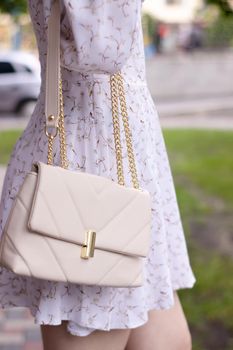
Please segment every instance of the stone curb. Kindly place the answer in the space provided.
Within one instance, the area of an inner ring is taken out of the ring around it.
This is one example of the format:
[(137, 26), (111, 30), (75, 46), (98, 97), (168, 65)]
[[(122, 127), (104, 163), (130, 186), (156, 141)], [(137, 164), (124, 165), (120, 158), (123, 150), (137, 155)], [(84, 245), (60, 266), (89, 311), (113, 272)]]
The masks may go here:
[(7, 167), (1, 166), (0, 167), (0, 194), (1, 194), (3, 182), (5, 174), (6, 168)]
[(233, 101), (232, 96), (227, 96), (223, 98), (212, 98), (196, 100), (188, 100), (184, 101), (180, 100), (167, 102), (160, 102), (155, 104), (160, 116), (163, 117), (181, 117), (186, 116), (187, 118), (191, 117), (195, 117), (201, 115), (212, 115), (210, 114), (217, 115), (215, 114), (221, 115), (225, 115), (226, 113), (233, 112)]

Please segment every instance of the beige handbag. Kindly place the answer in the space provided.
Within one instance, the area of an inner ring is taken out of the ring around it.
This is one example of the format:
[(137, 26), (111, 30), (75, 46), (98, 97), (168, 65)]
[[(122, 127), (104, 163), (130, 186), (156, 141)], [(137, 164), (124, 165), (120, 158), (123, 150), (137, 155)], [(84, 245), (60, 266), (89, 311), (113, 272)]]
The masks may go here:
[[(48, 43), (46, 101), (46, 125), (45, 130), (48, 137), (48, 164), (37, 162), (33, 164), (32, 171), (27, 174), (13, 204), (2, 235), (0, 250), (0, 261), (1, 265), (20, 275), (55, 281), (69, 282), (87, 285), (95, 285), (121, 287), (140, 286), (143, 282), (143, 267), (150, 243), (151, 217), (151, 205), (149, 193), (139, 188), (131, 137), (128, 121), (123, 81), (120, 73), (111, 76), (111, 87), (112, 107), (118, 178), (118, 184), (107, 178), (91, 174), (67, 170), (68, 166), (64, 125), (62, 86), (60, 76), (60, 16), (59, 1), (55, 1), (52, 8), (48, 31)], [(133, 188), (124, 187), (124, 181), (118, 105), (119, 98), (125, 134)], [(58, 131), (60, 142), (61, 167), (53, 165), (53, 141)]]

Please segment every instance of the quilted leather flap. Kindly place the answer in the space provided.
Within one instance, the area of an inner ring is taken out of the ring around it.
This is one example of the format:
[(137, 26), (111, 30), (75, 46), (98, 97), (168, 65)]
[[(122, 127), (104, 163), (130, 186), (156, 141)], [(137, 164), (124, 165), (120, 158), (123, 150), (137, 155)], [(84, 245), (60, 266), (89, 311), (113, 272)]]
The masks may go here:
[(151, 224), (151, 206), (150, 197), (148, 192), (125, 187), (118, 184), (109, 179), (91, 174), (72, 171), (38, 162), (35, 168), (38, 172), (37, 183), (28, 224), (31, 230), (40, 234), (64, 240), (80, 245), (84, 243), (85, 235), (85, 231), (92, 230), (96, 232), (96, 241), (95, 248), (98, 249), (120, 252), (124, 254), (145, 257), (148, 252)]

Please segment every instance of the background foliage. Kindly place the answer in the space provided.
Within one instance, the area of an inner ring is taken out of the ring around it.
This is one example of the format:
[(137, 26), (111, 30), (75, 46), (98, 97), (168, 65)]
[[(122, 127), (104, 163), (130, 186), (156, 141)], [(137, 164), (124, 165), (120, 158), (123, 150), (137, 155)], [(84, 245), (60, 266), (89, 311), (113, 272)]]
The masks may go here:
[(213, 4), (218, 6), (223, 14), (227, 16), (232, 16), (233, 14), (233, 10), (231, 6), (230, 5), (230, 1), (226, 0), (206, 0), (207, 4)]
[(207, 28), (206, 31), (206, 43), (207, 47), (229, 47), (227, 46), (233, 47), (233, 16), (226, 16), (220, 15), (220, 16), (216, 18), (212, 25)]
[(25, 0), (1, 0), (0, 3), (0, 10), (1, 12), (5, 12), (14, 15), (18, 15), (22, 13), (26, 12), (27, 8), (27, 1)]
[[(15, 15), (13, 14), (18, 14), (22, 12), (25, 12), (27, 8), (27, 1), (25, 0), (1, 0), (0, 3), (0, 11), (9, 13)], [(207, 4), (213, 4), (218, 6), (224, 15), (233, 15), (233, 10), (228, 0), (205, 0)]]

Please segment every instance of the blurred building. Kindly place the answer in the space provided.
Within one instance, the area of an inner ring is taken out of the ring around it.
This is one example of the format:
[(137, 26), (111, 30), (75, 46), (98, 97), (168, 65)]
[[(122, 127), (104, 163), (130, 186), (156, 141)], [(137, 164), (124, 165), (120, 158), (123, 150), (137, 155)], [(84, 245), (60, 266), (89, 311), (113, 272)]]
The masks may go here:
[(8, 14), (0, 14), (0, 51), (16, 50), (21, 49), (33, 52), (36, 52), (36, 44), (31, 24), (30, 17), (26, 14), (22, 15), (16, 19)]
[[(178, 49), (190, 50), (202, 47), (202, 29), (200, 23), (196, 22), (197, 14), (203, 7), (203, 0), (146, 0), (144, 3), (143, 10), (146, 15), (146, 20), (144, 24), (145, 47), (147, 57), (153, 56), (155, 52), (172, 52)], [(154, 29), (149, 31), (147, 29), (148, 25), (148, 17), (154, 21)]]
[(193, 21), (197, 12), (203, 5), (203, 0), (146, 0), (144, 4), (144, 11), (150, 14), (154, 17), (160, 21), (167, 23), (177, 23), (175, 24), (184, 23), (189, 23)]
[(11, 41), (12, 33), (12, 29), (13, 25), (10, 16), (2, 14), (0, 16), (0, 50), (3, 50), (8, 49)]

